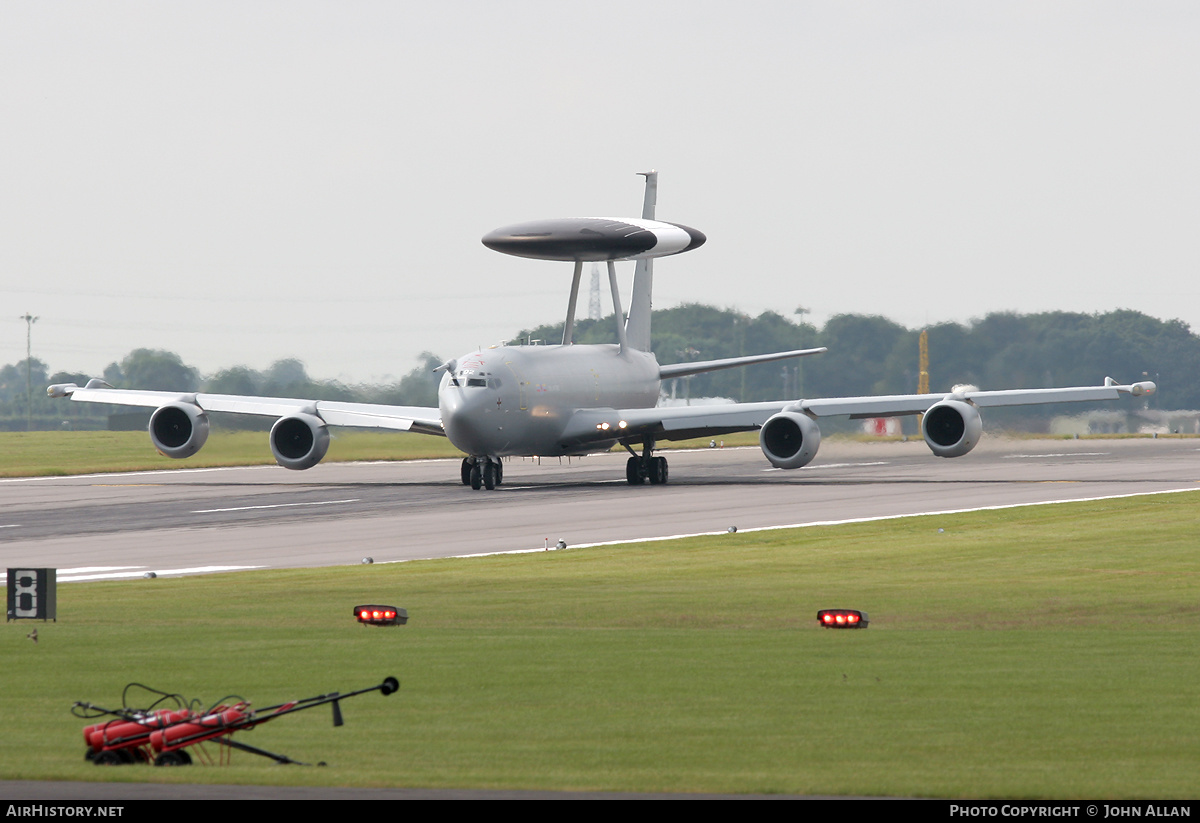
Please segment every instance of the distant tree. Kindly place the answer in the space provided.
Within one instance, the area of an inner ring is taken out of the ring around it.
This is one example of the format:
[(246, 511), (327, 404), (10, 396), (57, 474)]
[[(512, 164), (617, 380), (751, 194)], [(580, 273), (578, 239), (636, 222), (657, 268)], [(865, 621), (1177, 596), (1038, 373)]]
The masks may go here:
[(37, 427), (33, 419), (44, 412), (47, 398), (45, 394), (46, 378), (46, 365), (39, 360), (31, 359), (0, 368), (0, 418), (4, 419), (6, 428), (20, 430)]
[(434, 369), (445, 361), (437, 355), (427, 351), (421, 353), (421, 364), (406, 374), (400, 381), (385, 386), (365, 387), (359, 392), (365, 402), (399, 405), (434, 407), (438, 405), (437, 389), (440, 383), (441, 373), (434, 373)]
[(276, 361), (267, 369), (263, 376), (263, 389), (269, 395), (302, 395), (305, 389), (311, 385), (311, 381), (302, 362), (294, 358), (289, 358)]
[[(184, 364), (178, 354), (162, 350), (136, 349), (124, 357), (119, 366), (118, 382), (113, 385), (145, 390), (176, 391), (196, 391), (199, 387), (199, 375), (197, 370)], [(106, 380), (109, 378), (112, 366), (105, 373)]]
[[(829, 347), (829, 352), (811, 359), (806, 368), (809, 378), (809, 393), (813, 396), (865, 395), (901, 391), (905, 388), (904, 375), (888, 371), (886, 365), (893, 350), (912, 333), (885, 317), (843, 314), (831, 317), (819, 334), (819, 345)], [(914, 344), (910, 355), (914, 364), (918, 357)]]
[[(977, 336), (970, 327), (955, 323), (942, 323), (927, 328), (930, 356), (930, 391), (948, 391), (956, 385), (978, 385), (985, 389), (982, 368), (988, 360), (977, 344)], [(919, 376), (919, 331), (913, 331), (907, 342), (908, 348), (904, 362), (915, 377)]]
[(120, 386), (124, 384), (124, 376), (119, 363), (113, 362), (106, 367), (102, 375), (103, 380), (113, 386)]
[(317, 381), (309, 377), (302, 362), (293, 358), (278, 360), (270, 366), (262, 376), (260, 383), (261, 393), (267, 396), (292, 397), (319, 400), (358, 400), (360, 395), (337, 381)]
[(437, 392), (441, 375), (432, 371), (445, 361), (427, 350), (421, 353), (421, 364), (403, 377), (399, 384), (399, 394), (404, 405), (434, 407), (438, 405)]
[(262, 394), (260, 387), (263, 381), (261, 374), (244, 366), (236, 366), (218, 372), (206, 381), (205, 388), (206, 392), (221, 394), (252, 395), (258, 395)]
[(0, 401), (9, 401), (26, 396), (28, 387), (32, 386), (35, 394), (43, 394), (46, 383), (47, 365), (35, 357), (31, 360), (22, 360), (14, 364), (3, 366), (0, 370)]
[[(1106, 375), (1125, 383), (1149, 379), (1159, 384), (1159, 394), (1143, 402), (1159, 408), (1200, 409), (1200, 339), (1182, 320), (1159, 320), (1126, 308), (1100, 314), (1053, 312), (1025, 315), (999, 311), (966, 324), (944, 323), (929, 327), (931, 391), (942, 392), (964, 382), (988, 389), (1099, 384)], [(724, 396), (746, 401), (771, 399), (916, 392), (919, 330), (909, 330), (886, 318), (850, 314), (834, 316), (820, 330), (805, 321), (802, 307), (789, 317), (768, 310), (754, 319), (735, 310), (692, 304), (655, 312), (652, 345), (659, 363), (667, 364), (820, 346), (831, 349), (826, 355), (697, 375), (677, 388), (693, 397)], [(302, 362), (293, 358), (277, 361), (262, 373), (241, 365), (219, 371), (204, 382), (206, 392), (348, 400), (434, 407), (439, 376), (432, 371), (443, 359), (430, 352), (421, 352), (421, 364), (391, 385), (349, 388), (337, 382), (310, 379)], [(30, 365), (34, 392), (28, 396), (24, 361), (0, 367), (0, 427), (23, 429), (29, 397), (36, 427), (55, 428), (65, 423), (86, 427), (101, 426), (108, 407), (56, 402), (44, 396), (47, 383), (85, 383), (89, 375), (60, 372), (48, 378), (46, 365), (35, 359)], [(104, 370), (104, 379), (117, 387), (195, 392), (200, 384), (197, 372), (171, 352), (138, 349)], [(575, 343), (617, 343), (615, 317), (577, 320), (573, 336)], [(1059, 406), (989, 409), (988, 420), (1035, 422), (1063, 412)], [(522, 331), (514, 340), (531, 338), (551, 345), (561, 342), (563, 325), (559, 323)]]
[(79, 372), (56, 372), (48, 377), (46, 382), (49, 384), (58, 384), (73, 383), (79, 386), (85, 386), (91, 378), (88, 374)]

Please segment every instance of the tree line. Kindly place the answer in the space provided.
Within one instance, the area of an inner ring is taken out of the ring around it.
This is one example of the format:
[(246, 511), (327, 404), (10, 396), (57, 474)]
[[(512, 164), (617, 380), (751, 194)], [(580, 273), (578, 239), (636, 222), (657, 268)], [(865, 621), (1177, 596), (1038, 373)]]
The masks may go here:
[[(427, 351), (421, 354), (421, 364), (395, 383), (375, 386), (349, 386), (338, 381), (312, 379), (299, 359), (283, 359), (261, 371), (238, 365), (205, 377), (195, 368), (184, 363), (178, 354), (164, 350), (137, 349), (106, 368), (100, 378), (116, 388), (287, 397), (400, 405), (437, 406), (438, 376), (432, 370), (443, 361)], [(124, 413), (132, 418), (145, 417), (145, 413), (94, 404), (74, 403), (46, 396), (46, 386), (57, 383), (74, 383), (82, 387), (94, 376), (77, 372), (48, 373), (47, 365), (36, 358), (0, 367), (0, 430), (23, 431), (28, 426), (34, 430), (109, 428), (111, 415)], [(228, 428), (268, 428), (273, 421), (222, 414), (217, 420)], [(28, 366), (33, 394), (26, 393)]]
[[(1150, 378), (1159, 384), (1159, 394), (1151, 401), (1156, 408), (1200, 409), (1200, 340), (1181, 320), (1162, 321), (1129, 309), (1097, 314), (1051, 312), (1034, 314), (994, 313), (965, 324), (943, 323), (928, 327), (930, 388), (940, 393), (962, 383), (995, 389), (1100, 384), (1107, 375), (1126, 383)], [(726, 397), (745, 402), (787, 398), (908, 393), (917, 392), (919, 329), (908, 329), (884, 317), (849, 314), (833, 316), (820, 329), (805, 320), (802, 308), (789, 317), (768, 310), (754, 318), (733, 310), (692, 303), (654, 313), (652, 346), (660, 364), (826, 346), (828, 353), (790, 361), (709, 373), (669, 382), (663, 388), (677, 397)], [(172, 352), (139, 348), (104, 370), (103, 380), (119, 388), (332, 399), (385, 404), (435, 406), (438, 377), (431, 371), (445, 359), (427, 351), (421, 354), (420, 365), (394, 384), (358, 387), (310, 377), (299, 360), (282, 360), (261, 371), (238, 365), (205, 377)], [(0, 429), (23, 430), (30, 421), (34, 429), (105, 428), (110, 409), (46, 398), (45, 387), (50, 383), (73, 382), (83, 386), (91, 375), (69, 372), (49, 374), (46, 364), (36, 359), (0, 367)], [(573, 339), (579, 343), (616, 343), (615, 320), (578, 320)], [(562, 323), (520, 331), (519, 342), (552, 344), (562, 341)], [(1062, 411), (1060, 406), (1003, 411), (1012, 419), (1042, 419)], [(27, 395), (27, 365), (33, 392)]]
[[(1155, 408), (1200, 409), (1200, 338), (1181, 320), (1162, 321), (1130, 309), (1094, 314), (1059, 312), (1024, 314), (997, 312), (967, 323), (942, 323), (928, 327), (930, 391), (945, 392), (962, 383), (989, 389), (1034, 388), (1101, 384), (1108, 375), (1125, 384), (1150, 379), (1159, 384), (1159, 393), (1150, 401)], [(835, 315), (819, 328), (805, 321), (803, 308), (788, 317), (770, 311), (751, 317), (733, 310), (691, 304), (654, 312), (652, 346), (660, 364), (826, 346), (829, 352), (795, 360), (701, 374), (664, 387), (679, 397), (727, 397), (744, 402), (790, 398), (916, 393), (919, 379), (919, 329), (908, 329), (885, 317), (850, 314)], [(616, 343), (615, 321), (611, 318), (576, 322), (575, 342)], [(521, 331), (520, 338), (528, 341), (561, 342), (562, 323)], [(1045, 418), (1062, 412), (1061, 405), (1004, 411), (999, 417)]]

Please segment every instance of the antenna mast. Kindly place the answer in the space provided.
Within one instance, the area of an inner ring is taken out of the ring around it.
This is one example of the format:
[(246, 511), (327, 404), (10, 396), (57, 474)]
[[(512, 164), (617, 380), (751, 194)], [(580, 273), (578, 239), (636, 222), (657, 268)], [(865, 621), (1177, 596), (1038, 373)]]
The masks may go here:
[(600, 285), (600, 272), (597, 264), (593, 262), (591, 271), (589, 305), (589, 318), (592, 320), (600, 320), (602, 316)]

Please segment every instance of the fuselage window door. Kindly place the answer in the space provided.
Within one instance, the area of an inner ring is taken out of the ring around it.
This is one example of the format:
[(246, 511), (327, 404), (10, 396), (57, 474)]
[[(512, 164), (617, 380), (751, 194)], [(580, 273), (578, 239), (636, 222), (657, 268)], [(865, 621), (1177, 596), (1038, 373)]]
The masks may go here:
[(526, 383), (517, 372), (512, 363), (507, 360), (505, 364), (513, 374), (518, 388), (519, 398), (519, 408), (523, 411), (527, 410), (526, 393)]

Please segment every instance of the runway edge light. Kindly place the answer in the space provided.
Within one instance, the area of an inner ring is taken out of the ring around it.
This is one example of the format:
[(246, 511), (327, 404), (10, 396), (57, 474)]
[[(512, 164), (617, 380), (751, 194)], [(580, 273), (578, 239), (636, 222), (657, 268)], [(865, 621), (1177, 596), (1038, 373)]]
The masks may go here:
[(406, 609), (383, 605), (359, 605), (354, 608), (354, 616), (359, 623), (366, 625), (389, 626), (406, 625), (408, 617)]
[(818, 623), (825, 628), (847, 628), (852, 629), (867, 628), (869, 624), (867, 613), (858, 610), (840, 609), (827, 609), (818, 611), (817, 617)]

